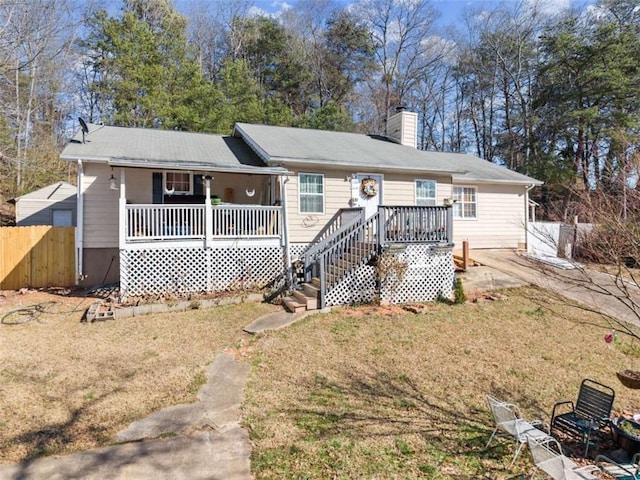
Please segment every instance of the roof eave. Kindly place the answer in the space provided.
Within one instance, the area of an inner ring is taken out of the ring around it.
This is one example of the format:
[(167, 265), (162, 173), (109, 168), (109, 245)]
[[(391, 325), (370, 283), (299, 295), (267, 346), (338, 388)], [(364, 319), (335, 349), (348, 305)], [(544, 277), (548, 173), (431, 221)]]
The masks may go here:
[(300, 166), (304, 167), (315, 166), (319, 166), (323, 168), (338, 169), (361, 169), (387, 171), (391, 169), (395, 171), (400, 171), (408, 173), (430, 173), (440, 175), (447, 175), (464, 174), (468, 172), (461, 170), (443, 170), (424, 168), (415, 168), (399, 166), (388, 167), (363, 163), (343, 162), (330, 162), (326, 159), (319, 160), (284, 157), (271, 157), (270, 163), (275, 165), (286, 164), (289, 166)]
[(460, 176), (452, 175), (452, 182), (460, 182), (482, 184), (495, 184), (516, 185), (535, 186), (539, 186), (544, 184), (544, 182), (531, 178), (524, 179), (520, 180), (512, 179), (514, 180), (504, 179), (493, 179), (470, 177), (464, 177)]

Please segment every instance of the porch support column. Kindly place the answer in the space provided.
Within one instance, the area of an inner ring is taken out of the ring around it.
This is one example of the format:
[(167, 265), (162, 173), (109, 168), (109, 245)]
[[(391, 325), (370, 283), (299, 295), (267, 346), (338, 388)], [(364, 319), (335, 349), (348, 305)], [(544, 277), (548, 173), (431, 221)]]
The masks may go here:
[(213, 234), (213, 216), (211, 200), (211, 181), (213, 177), (209, 175), (204, 175), (205, 185), (205, 224), (204, 228), (205, 236), (205, 249), (211, 245)]
[(128, 224), (126, 212), (126, 198), (125, 175), (125, 169), (121, 166), (119, 173), (119, 218), (118, 222), (119, 228), (119, 249), (122, 250), (126, 248), (126, 239), (128, 228)]
[(446, 228), (447, 240), (450, 245), (454, 245), (453, 238), (453, 207), (451, 206), (447, 206), (446, 208), (446, 212), (447, 226)]

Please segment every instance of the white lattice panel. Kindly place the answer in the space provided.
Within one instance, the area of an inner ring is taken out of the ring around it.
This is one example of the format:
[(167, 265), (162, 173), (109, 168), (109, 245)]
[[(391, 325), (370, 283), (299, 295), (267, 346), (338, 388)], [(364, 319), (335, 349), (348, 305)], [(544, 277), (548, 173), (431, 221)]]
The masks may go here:
[(451, 248), (435, 247), (424, 245), (408, 245), (406, 251), (396, 254), (400, 259), (407, 261), (408, 267), (400, 285), (383, 285), (380, 295), (381, 299), (394, 303), (425, 302), (436, 300), (440, 295), (446, 298), (450, 297), (452, 293), (455, 272)]
[(284, 272), (284, 259), (282, 249), (278, 247), (256, 247), (221, 249), (215, 249), (211, 250), (213, 275), (212, 284), (212, 291), (235, 290), (240, 290), (256, 288), (261, 288)]
[(219, 248), (215, 249), (194, 247), (130, 250), (120, 250), (121, 280), (121, 291), (123, 296), (162, 296), (169, 295), (182, 297), (194, 294), (261, 288), (282, 274), (284, 266), (284, 260), (282, 248), (274, 246), (253, 246), (251, 247)]
[(301, 258), (303, 253), (308, 249), (310, 245), (308, 244), (294, 244), (290, 245), (290, 250), (291, 260), (293, 261)]
[(338, 283), (327, 293), (325, 302), (327, 306), (340, 305), (347, 305), (361, 303), (371, 303), (375, 299), (376, 291), (376, 276), (375, 267), (364, 265), (355, 270), (354, 272)]
[[(408, 245), (406, 250), (395, 253), (401, 261), (407, 261), (408, 267), (400, 285), (394, 285), (392, 281), (381, 289), (380, 296), (381, 300), (393, 303), (426, 302), (436, 300), (440, 294), (448, 299), (452, 293), (454, 278), (454, 269), (452, 248), (434, 247), (427, 245)], [(371, 266), (362, 266), (335, 286), (326, 296), (326, 306), (347, 304), (372, 302), (376, 295), (376, 275), (375, 268)]]

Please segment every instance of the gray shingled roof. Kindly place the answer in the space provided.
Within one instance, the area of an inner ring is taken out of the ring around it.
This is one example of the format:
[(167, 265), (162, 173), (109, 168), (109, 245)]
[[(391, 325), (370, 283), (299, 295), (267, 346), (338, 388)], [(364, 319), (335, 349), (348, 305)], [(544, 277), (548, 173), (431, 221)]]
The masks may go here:
[(162, 130), (91, 125), (83, 143), (81, 132), (66, 146), (61, 155), (61, 159), (103, 162), (113, 166), (132, 166), (154, 168), (191, 169), (217, 171), (237, 171), (268, 174), (285, 172), (287, 168), (298, 164), (322, 169), (333, 168), (349, 168), (373, 171), (403, 171), (416, 173), (450, 175), (453, 181), (524, 184), (522, 185), (538, 185), (542, 182), (471, 155), (424, 151), (396, 144), (382, 137), (350, 133), (237, 123), (231, 136)]
[(267, 164), (288, 166), (296, 164), (323, 167), (347, 167), (383, 171), (390, 170), (439, 174), (450, 174), (453, 181), (465, 181), (507, 183), (530, 185), (535, 184), (539, 186), (542, 182), (468, 154), (463, 154), (423, 151), (392, 142), (382, 137), (350, 133), (237, 123), (234, 130), (234, 136), (244, 139)]
[(80, 160), (92, 162), (104, 162), (114, 166), (136, 166), (161, 168), (194, 169), (217, 171), (237, 171), (257, 173), (282, 173), (283, 169), (268, 168), (241, 139), (219, 135), (151, 129), (115, 127), (109, 126), (89, 125), (89, 133), (85, 135), (85, 143), (82, 143), (82, 133), (77, 134), (61, 153), (61, 158), (65, 160)]

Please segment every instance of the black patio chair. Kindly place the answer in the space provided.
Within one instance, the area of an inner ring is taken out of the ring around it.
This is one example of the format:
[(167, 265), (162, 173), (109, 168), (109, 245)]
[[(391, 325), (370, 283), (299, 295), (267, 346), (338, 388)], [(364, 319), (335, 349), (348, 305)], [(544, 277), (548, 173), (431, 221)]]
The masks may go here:
[(587, 455), (592, 434), (608, 427), (615, 394), (612, 388), (590, 379), (584, 379), (581, 384), (578, 397), (576, 402), (570, 401), (557, 402), (553, 408), (549, 433), (556, 438), (558, 433), (562, 433), (585, 444), (585, 458)]

